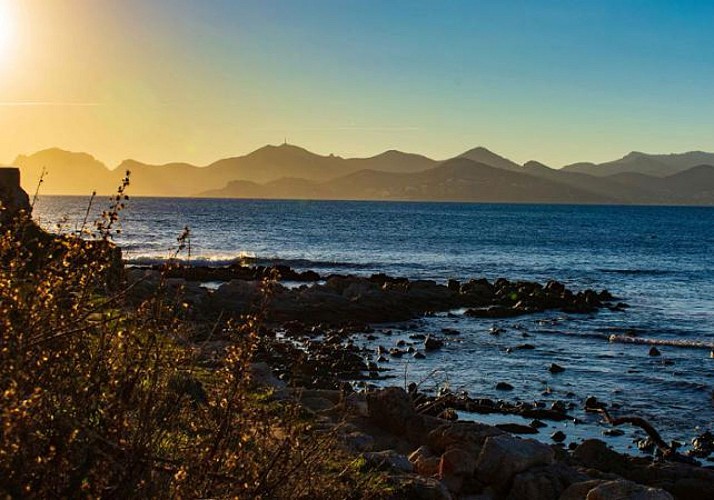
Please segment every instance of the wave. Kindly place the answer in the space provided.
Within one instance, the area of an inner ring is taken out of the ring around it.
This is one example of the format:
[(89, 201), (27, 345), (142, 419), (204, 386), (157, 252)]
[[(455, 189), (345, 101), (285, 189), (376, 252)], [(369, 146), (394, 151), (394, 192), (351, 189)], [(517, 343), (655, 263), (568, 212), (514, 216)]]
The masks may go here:
[[(269, 258), (257, 257), (251, 252), (241, 252), (237, 254), (227, 254), (201, 255), (189, 258), (180, 256), (176, 260), (182, 263), (198, 266), (215, 267), (223, 267), (238, 263), (253, 265), (269, 266), (282, 265), (295, 269), (342, 269), (353, 270), (376, 269), (380, 267), (379, 263), (370, 262), (364, 263), (303, 259)], [(158, 265), (165, 263), (170, 258), (166, 255), (144, 254), (142, 255), (125, 255), (124, 261), (129, 265), (141, 266)]]
[(674, 274), (676, 272), (671, 270), (657, 269), (614, 269), (600, 268), (596, 270), (603, 273), (619, 274), (624, 275), (649, 275), (653, 276), (666, 275)]
[(609, 342), (618, 343), (636, 344), (653, 345), (668, 346), (686, 348), (707, 349), (714, 350), (714, 342), (698, 340), (659, 339), (641, 338), (613, 334), (608, 337)]

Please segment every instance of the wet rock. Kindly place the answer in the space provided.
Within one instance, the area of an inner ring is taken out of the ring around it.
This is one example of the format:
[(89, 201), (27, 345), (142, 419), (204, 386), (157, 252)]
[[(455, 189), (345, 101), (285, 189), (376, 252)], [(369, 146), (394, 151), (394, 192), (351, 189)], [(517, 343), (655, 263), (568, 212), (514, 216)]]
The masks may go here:
[(564, 432), (560, 431), (556, 431), (550, 436), (552, 440), (558, 443), (559, 443), (563, 442), (566, 438), (567, 437)]
[(505, 423), (501, 424), (496, 424), (496, 427), (506, 432), (514, 434), (535, 434), (539, 432), (536, 428), (532, 426), (528, 426), (520, 424), (512, 423)]
[(595, 396), (588, 396), (585, 401), (584, 408), (587, 411), (593, 411), (606, 408), (608, 404), (600, 402)]
[(549, 368), (549, 372), (553, 374), (561, 373), (565, 371), (565, 368), (555, 363), (552, 363)]
[(479, 455), (476, 465), (477, 477), (486, 484), (493, 484), (499, 487), (506, 486), (515, 475), (536, 466), (546, 466), (552, 464), (554, 460), (554, 451), (547, 445), (531, 439), (519, 439), (507, 434), (487, 438)]
[(532, 420), (529, 425), (534, 428), (537, 429), (547, 427), (547, 424), (537, 419)]
[(702, 434), (692, 439), (692, 446), (691, 455), (700, 458), (705, 458), (714, 452), (714, 435), (709, 431), (707, 431)]
[(652, 346), (649, 350), (648, 355), (651, 356), (661, 356), (661, 352), (654, 346)]
[(483, 308), (471, 308), (466, 310), (464, 314), (467, 316), (478, 318), (507, 318), (519, 316), (530, 313), (524, 309), (519, 309), (512, 307), (494, 306)]
[(432, 351), (437, 350), (443, 347), (444, 343), (442, 340), (428, 336), (424, 339), (424, 347), (425, 351)]
[(536, 347), (532, 344), (526, 343), (522, 344), (520, 344), (515, 347), (515, 349), (522, 350), (534, 350), (535, 348)]
[(603, 431), (603, 435), (609, 436), (612, 437), (617, 437), (621, 436), (625, 434), (625, 432), (619, 429), (608, 429)]
[(414, 359), (425, 359), (426, 356), (422, 353), (417, 351), (417, 352), (414, 353), (413, 356)]
[(503, 382), (499, 382), (495, 385), (496, 390), (505, 391), (510, 391), (514, 389), (514, 388), (511, 384), (501, 381)]
[(449, 279), (447, 282), (447, 288), (452, 291), (459, 293), (461, 288), (461, 283), (457, 280), (453, 279)]

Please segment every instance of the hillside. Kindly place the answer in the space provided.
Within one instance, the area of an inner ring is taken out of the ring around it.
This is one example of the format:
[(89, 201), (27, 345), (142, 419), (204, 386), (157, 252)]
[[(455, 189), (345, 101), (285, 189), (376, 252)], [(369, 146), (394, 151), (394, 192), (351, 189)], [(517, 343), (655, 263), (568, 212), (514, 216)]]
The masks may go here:
[(626, 172), (636, 173), (660, 177), (664, 177), (675, 174), (699, 165), (714, 165), (714, 153), (709, 153), (698, 151), (672, 154), (648, 154), (640, 152), (632, 152), (617, 160), (598, 164), (584, 162), (564, 166), (562, 171), (582, 173), (597, 176), (608, 176)]
[(408, 174), (363, 170), (325, 183), (295, 183), (289, 179), (263, 186), (241, 182), (229, 184), (224, 190), (206, 192), (205, 196), (222, 197), (275, 198), (301, 198), (376, 200), (466, 201), (477, 202), (588, 203), (606, 203), (615, 201), (610, 198), (593, 194), (583, 190), (521, 172), (508, 171), (464, 158), (455, 158), (426, 171)]

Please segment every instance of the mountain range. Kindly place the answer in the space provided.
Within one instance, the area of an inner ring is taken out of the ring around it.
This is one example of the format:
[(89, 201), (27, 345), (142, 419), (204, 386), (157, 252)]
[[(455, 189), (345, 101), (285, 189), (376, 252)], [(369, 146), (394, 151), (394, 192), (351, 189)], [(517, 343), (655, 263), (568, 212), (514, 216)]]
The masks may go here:
[(112, 193), (127, 170), (131, 171), (130, 194), (141, 196), (314, 199), (399, 200), (536, 203), (643, 204), (714, 205), (714, 154), (697, 151), (667, 155), (632, 152), (620, 159), (599, 164), (577, 163), (556, 170), (534, 160), (521, 165), (482, 147), (477, 147), (448, 160), (438, 161), (421, 155), (391, 150), (369, 158), (344, 158), (334, 155), (322, 156), (293, 145), (284, 144), (277, 146), (268, 145), (246, 155), (222, 159), (205, 166), (177, 163), (153, 165), (127, 159), (112, 170), (88, 153), (70, 152), (55, 148), (17, 157), (13, 164), (21, 169), (24, 189), (34, 193), (41, 174), (45, 170), (41, 194), (87, 195), (93, 191), (103, 194)]

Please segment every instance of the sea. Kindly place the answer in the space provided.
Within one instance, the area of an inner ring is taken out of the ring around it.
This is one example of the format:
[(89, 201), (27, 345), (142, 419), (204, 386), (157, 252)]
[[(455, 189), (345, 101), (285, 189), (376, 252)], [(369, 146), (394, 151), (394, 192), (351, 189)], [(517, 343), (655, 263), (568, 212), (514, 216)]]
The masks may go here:
[[(575, 289), (606, 289), (630, 307), (622, 311), (605, 310), (586, 315), (555, 312), (501, 320), (468, 318), (460, 311), (446, 312), (402, 324), (378, 325), (378, 331), (391, 333), (361, 344), (370, 350), (381, 344), (388, 348), (415, 333), (438, 334), (445, 328), (458, 330), (461, 335), (449, 336), (443, 349), (428, 356), (426, 360), (394, 359), (384, 364), (391, 386), (415, 382), (425, 391), (460, 391), (476, 397), (551, 404), (559, 400), (572, 407), (573, 420), (549, 424), (536, 438), (549, 441), (551, 433), (561, 429), (567, 436), (565, 445), (596, 436), (622, 451), (641, 453), (636, 443), (645, 436), (637, 427), (622, 426), (623, 436), (605, 435), (610, 427), (599, 415), (582, 411), (585, 398), (592, 395), (609, 405), (614, 416), (642, 416), (658, 429), (665, 441), (679, 441), (686, 451), (693, 437), (714, 428), (714, 207), (595, 206), (400, 202), (225, 200), (213, 199), (132, 198), (121, 213), (116, 239), (129, 265), (153, 264), (176, 254), (180, 234), (188, 227), (190, 236), (179, 256), (196, 264), (223, 266), (245, 257), (258, 264), (280, 263), (300, 270), (369, 276), (374, 273), (442, 282), (475, 278), (545, 281), (556, 279)], [(89, 226), (110, 200), (75, 197), (41, 196), (35, 204), (34, 218), (51, 231), (73, 232)], [(460, 414), (459, 418), (491, 422), (529, 423), (517, 416)], [(506, 381), (515, 388), (507, 392), (495, 390), (497, 382)], [(547, 369), (553, 362), (565, 368), (564, 373), (552, 374)], [(524, 342), (536, 347), (531, 350), (513, 349)], [(650, 356), (652, 345), (660, 351), (660, 356)]]

